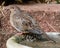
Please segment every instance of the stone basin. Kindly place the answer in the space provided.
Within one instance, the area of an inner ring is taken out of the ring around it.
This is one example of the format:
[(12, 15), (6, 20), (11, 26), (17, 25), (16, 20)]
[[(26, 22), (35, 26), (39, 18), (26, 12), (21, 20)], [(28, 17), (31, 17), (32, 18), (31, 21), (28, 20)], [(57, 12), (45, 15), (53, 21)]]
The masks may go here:
[[(34, 48), (26, 45), (19, 44), (12, 40), (16, 38), (13, 36), (11, 38), (8, 39), (6, 44), (7, 48)], [(46, 32), (46, 34), (53, 40), (56, 41), (56, 43), (59, 43), (60, 44), (60, 33), (59, 32)], [(49, 43), (50, 44), (49, 46), (47, 46), (48, 44), (46, 44), (45, 46), (49, 47), (50, 46), (51, 48), (55, 48), (55, 46), (57, 46), (57, 48), (60, 47), (60, 46), (57, 45), (57, 44), (56, 45), (55, 44), (53, 45), (53, 44), (51, 45), (51, 43)], [(45, 44), (46, 42), (42, 42), (43, 44)], [(52, 45), (53, 47), (51, 47)], [(44, 46), (44, 45), (43, 46)], [(50, 45), (51, 45), (51, 46)], [(34, 47), (35, 48), (35, 47)]]

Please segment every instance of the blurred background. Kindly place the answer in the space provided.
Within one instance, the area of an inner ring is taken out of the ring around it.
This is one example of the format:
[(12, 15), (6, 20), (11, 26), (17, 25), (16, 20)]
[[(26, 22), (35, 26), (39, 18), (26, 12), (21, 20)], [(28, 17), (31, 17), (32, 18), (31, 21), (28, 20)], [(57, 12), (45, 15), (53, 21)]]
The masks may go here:
[(38, 3), (45, 4), (60, 4), (60, 0), (0, 0), (0, 5), (4, 5), (5, 6), (13, 4), (30, 4), (34, 3), (34, 4)]

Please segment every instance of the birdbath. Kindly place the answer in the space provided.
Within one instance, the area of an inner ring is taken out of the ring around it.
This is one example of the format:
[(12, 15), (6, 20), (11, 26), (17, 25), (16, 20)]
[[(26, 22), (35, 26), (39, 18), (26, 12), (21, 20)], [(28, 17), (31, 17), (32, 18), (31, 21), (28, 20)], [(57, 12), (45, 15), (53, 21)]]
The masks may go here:
[[(25, 40), (23, 41), (21, 36), (19, 37), (19, 40), (16, 40), (16, 37), (17, 37), (17, 39), (18, 39), (18, 36), (15, 35), (15, 36), (13, 36), (7, 40), (6, 46), (7, 46), (7, 48), (44, 48), (44, 47), (47, 47), (47, 48), (49, 47), (49, 48), (55, 48), (55, 47), (57, 48), (60, 47), (59, 44), (60, 44), (60, 33), (59, 32), (46, 32), (46, 33), (52, 39), (56, 41), (56, 44), (52, 42), (49, 42), (49, 41), (44, 41), (42, 42), (41, 41), (39, 42), (39, 41), (36, 41), (36, 42), (29, 42), (29, 41), (24, 42)], [(19, 43), (18, 42), (19, 42)], [(37, 43), (36, 42), (37, 42)], [(36, 43), (36, 44), (35, 43)], [(58, 44), (58, 45), (57, 45)]]

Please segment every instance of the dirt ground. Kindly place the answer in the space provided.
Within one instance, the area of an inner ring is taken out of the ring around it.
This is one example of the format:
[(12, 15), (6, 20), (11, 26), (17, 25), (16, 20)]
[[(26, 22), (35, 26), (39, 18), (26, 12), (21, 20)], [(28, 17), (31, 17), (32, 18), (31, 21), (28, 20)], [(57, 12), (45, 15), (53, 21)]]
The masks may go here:
[[(32, 16), (36, 17), (37, 21), (38, 21), (40, 26), (42, 29), (43, 30), (46, 32), (52, 32), (50, 31), (55, 32), (60, 32), (60, 5), (54, 4), (47, 4), (49, 5), (43, 4), (36, 4), (34, 5), (17, 5), (21, 10), (25, 10), (25, 11), (30, 13)], [(6, 48), (6, 43), (7, 39), (17, 33), (17, 32), (11, 25), (9, 21), (9, 12), (11, 11), (5, 9), (11, 7), (9, 6), (6, 7), (5, 6), (3, 11), (6, 16), (5, 15), (4, 19), (1, 19), (1, 23), (2, 29), (4, 31), (0, 31), (0, 48)], [(3, 16), (1, 14), (0, 12), (0, 16)], [(14, 5), (13, 4), (13, 6), (14, 6)]]

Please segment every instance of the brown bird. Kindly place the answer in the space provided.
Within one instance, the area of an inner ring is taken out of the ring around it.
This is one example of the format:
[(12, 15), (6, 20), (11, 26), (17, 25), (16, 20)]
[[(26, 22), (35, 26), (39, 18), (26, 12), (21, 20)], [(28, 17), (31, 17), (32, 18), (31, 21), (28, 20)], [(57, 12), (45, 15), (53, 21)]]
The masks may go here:
[(38, 23), (35, 18), (28, 13), (25, 12), (21, 10), (17, 7), (13, 8), (11, 8), (10, 11), (11, 11), (10, 18), (10, 22), (13, 27), (18, 31), (24, 33), (24, 31), (27, 35), (27, 33), (32, 34), (32, 37), (34, 33), (36, 36), (34, 36), (38, 39), (44, 38), (44, 36), (47, 40), (51, 40), (55, 42), (55, 41), (49, 38), (47, 34), (43, 31), (42, 30), (39, 26)]

